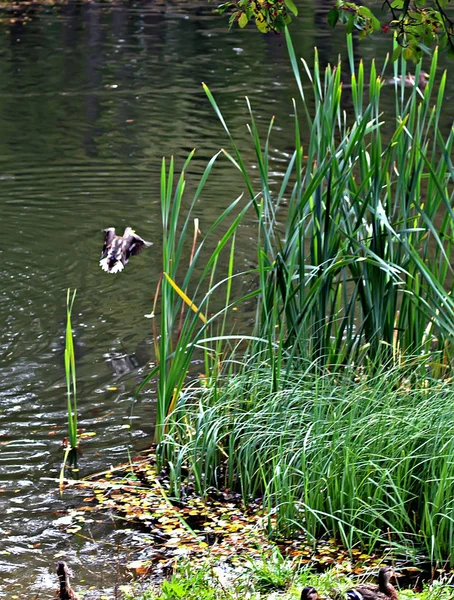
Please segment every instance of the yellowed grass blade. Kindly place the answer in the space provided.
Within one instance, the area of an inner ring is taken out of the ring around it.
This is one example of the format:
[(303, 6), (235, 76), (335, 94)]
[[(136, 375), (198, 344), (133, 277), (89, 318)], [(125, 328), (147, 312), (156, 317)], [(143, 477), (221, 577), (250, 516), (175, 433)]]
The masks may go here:
[[(198, 308), (185, 293), (173, 280), (165, 271), (164, 274), (167, 280), (173, 288), (186, 304), (196, 313), (200, 310)], [(207, 318), (201, 313), (197, 314), (203, 323), (207, 323)]]

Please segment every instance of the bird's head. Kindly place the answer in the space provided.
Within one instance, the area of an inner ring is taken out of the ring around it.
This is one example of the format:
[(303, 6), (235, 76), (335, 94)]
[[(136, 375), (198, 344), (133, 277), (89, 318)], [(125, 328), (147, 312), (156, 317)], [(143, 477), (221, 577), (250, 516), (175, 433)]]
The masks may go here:
[(391, 578), (394, 574), (394, 570), (392, 566), (390, 565), (386, 565), (382, 567), (381, 567), (378, 575), (379, 583), (382, 582), (387, 584), (390, 580)]
[(306, 587), (302, 590), (301, 595), (301, 600), (319, 600), (319, 596), (317, 590), (313, 587)]

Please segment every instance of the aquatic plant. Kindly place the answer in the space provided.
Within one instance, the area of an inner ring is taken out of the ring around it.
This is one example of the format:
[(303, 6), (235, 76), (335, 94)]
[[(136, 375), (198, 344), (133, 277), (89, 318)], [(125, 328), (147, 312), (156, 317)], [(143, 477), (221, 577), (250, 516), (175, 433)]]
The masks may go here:
[[(192, 280), (193, 270), (187, 273), (180, 288), (188, 291), (199, 309), (185, 312), (185, 332), (173, 347), (168, 346), (183, 301), (168, 281), (161, 328), (160, 366), (155, 369), (160, 389), (158, 453), (169, 469), (175, 495), (187, 471), (201, 494), (213, 485), (240, 489), (245, 503), (259, 494), (270, 514), (270, 533), (302, 531), (313, 541), (324, 534), (339, 538), (349, 549), (358, 543), (372, 548), (385, 543), (395, 548), (423, 548), (433, 560), (448, 557), (454, 541), (451, 489), (453, 478), (452, 421), (449, 408), (453, 398), (446, 384), (452, 368), (454, 329), (451, 263), (454, 215), (452, 208), (454, 173), (451, 157), (454, 129), (445, 135), (440, 127), (446, 73), (435, 92), (437, 53), (433, 56), (427, 88), (406, 90), (395, 62), (395, 116), (387, 123), (380, 107), (380, 96), (386, 80), (372, 62), (367, 85), (364, 64), (354, 65), (351, 37), (349, 41), (350, 97), (343, 101), (342, 65), (328, 66), (322, 76), (317, 51), (312, 70), (304, 60), (302, 74), (287, 32), (287, 43), (301, 104), (294, 102), (295, 150), (287, 162), (279, 187), (270, 183), (272, 119), (263, 142), (250, 101), (247, 105), (255, 165), (248, 165), (210, 89), (204, 88), (233, 149), (223, 153), (243, 177), (249, 200), (238, 218), (233, 217), (239, 198), (229, 210), (234, 220), (222, 245), (232, 238), (243, 212), (251, 207), (257, 216), (257, 286), (246, 298), (257, 298), (255, 329), (230, 356), (224, 329), (211, 337), (207, 331), (233, 304), (228, 293), (222, 309), (198, 328), (196, 324), (216, 286)], [(175, 211), (165, 218), (165, 272), (176, 282), (186, 228), (178, 225)], [(201, 384), (186, 378), (197, 348), (204, 347), (209, 367)], [(228, 271), (220, 282), (227, 287), (235, 274), (232, 251)], [(216, 265), (218, 255), (208, 259), (204, 275), (213, 281), (210, 269)], [(182, 232), (176, 247), (173, 240), (177, 230)], [(407, 73), (406, 62), (401, 63), (400, 74)]]
[[(257, 337), (269, 340), (266, 348), (254, 348), (253, 353), (265, 351), (276, 375), (283, 364), (289, 372), (293, 367), (293, 359), (304, 357), (315, 364), (332, 368), (347, 364), (379, 363), (418, 352), (433, 356), (435, 370), (449, 372), (454, 334), (454, 310), (451, 262), (454, 214), (452, 207), (454, 171), (450, 156), (454, 138), (454, 129), (444, 137), (439, 125), (446, 79), (443, 73), (437, 95), (433, 100), (437, 53), (432, 60), (429, 82), (423, 93), (416, 87), (407, 95), (403, 83), (390, 89), (396, 97), (395, 124), (386, 123), (380, 107), (380, 95), (385, 80), (372, 62), (367, 86), (363, 62), (355, 68), (351, 36), (348, 41), (351, 97), (345, 107), (343, 103), (342, 65), (328, 66), (322, 76), (316, 51), (312, 71), (302, 59), (306, 80), (304, 84), (290, 38), (287, 31), (289, 54), (302, 104), (303, 120), (298, 117), (298, 103), (294, 102), (295, 150), (289, 161), (278, 190), (270, 182), (270, 141), (274, 120), (270, 122), (264, 143), (260, 138), (251, 104), (247, 99), (251, 137), (255, 152), (256, 171), (249, 169), (211, 92), (206, 88), (209, 99), (231, 143), (234, 155), (226, 154), (243, 176), (251, 201), (261, 196), (257, 252), (260, 292)], [(401, 72), (405, 74), (407, 65), (403, 62)], [(302, 137), (307, 139), (304, 151)]]
[(187, 390), (170, 422), (171, 426), (161, 445), (161, 450), (171, 467), (175, 493), (179, 494), (179, 484), (189, 475), (201, 494), (212, 486), (240, 490), (245, 504), (260, 496), (269, 518), (269, 534), (289, 536), (302, 531), (313, 545), (325, 535), (340, 540), (345, 547), (352, 549), (358, 545), (371, 551), (385, 547), (409, 555), (425, 554), (434, 560), (449, 559), (454, 539), (454, 506), (452, 500), (452, 487), (454, 479), (454, 422), (450, 411), (454, 396), (451, 384), (427, 380), (415, 374), (415, 363), (383, 368), (373, 376), (361, 376), (352, 368), (341, 377), (313, 372), (310, 365), (279, 382), (279, 391), (270, 392), (272, 375), (268, 365), (251, 362), (242, 373), (232, 378), (219, 378), (216, 387)]
[(71, 296), (71, 291), (68, 287), (67, 293), (66, 310), (67, 317), (66, 320), (65, 344), (64, 359), (66, 384), (67, 394), (68, 436), (68, 450), (75, 450), (78, 444), (77, 439), (77, 395), (76, 372), (74, 346), (72, 330), (71, 316), (76, 294), (76, 290), (74, 290)]
[[(184, 217), (180, 214), (185, 182), (185, 173), (194, 155), (194, 151), (188, 156), (174, 188), (174, 162), (172, 157), (167, 171), (165, 158), (162, 163), (161, 176), (161, 202), (163, 235), (162, 246), (163, 276), (158, 284), (154, 299), (153, 316), (160, 313), (160, 327), (153, 321), (157, 365), (142, 382), (137, 393), (154, 377), (158, 378), (157, 389), (158, 395), (155, 438), (158, 443), (164, 435), (167, 417), (177, 405), (184, 386), (187, 382), (188, 372), (197, 350), (204, 365), (204, 381), (215, 378), (223, 350), (222, 343), (237, 339), (226, 334), (226, 312), (231, 303), (230, 299), (232, 286), (236, 229), (249, 208), (250, 202), (240, 207), (241, 196), (225, 209), (208, 229), (205, 235), (201, 235), (195, 209), (208, 177), (220, 153), (210, 159)], [(229, 248), (227, 273), (220, 279), (216, 280), (218, 260), (225, 247)], [(207, 317), (213, 293), (217, 296), (216, 304), (217, 312)], [(204, 249), (211, 237), (214, 241), (214, 249)], [(188, 241), (192, 223), (194, 227), (192, 241)], [(224, 299), (223, 304), (219, 299), (223, 293)], [(216, 235), (222, 227), (223, 233)], [(201, 300), (194, 303), (192, 298)]]

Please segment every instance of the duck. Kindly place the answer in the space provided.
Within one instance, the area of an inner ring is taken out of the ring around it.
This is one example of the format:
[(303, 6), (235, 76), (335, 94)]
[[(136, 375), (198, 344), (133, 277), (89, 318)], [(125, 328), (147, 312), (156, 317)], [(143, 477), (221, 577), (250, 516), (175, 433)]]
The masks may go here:
[(321, 599), (316, 589), (312, 587), (307, 587), (301, 590), (301, 600), (321, 600)]
[(393, 568), (389, 565), (380, 568), (378, 575), (378, 585), (370, 584), (361, 584), (347, 591), (347, 596), (348, 600), (398, 600), (398, 594), (396, 589), (390, 584), (390, 580), (393, 575)]
[(79, 596), (75, 593), (73, 589), (71, 588), (69, 579), (70, 573), (67, 564), (60, 560), (57, 564), (57, 573), (59, 580), (60, 584), (60, 588), (56, 595), (59, 600), (79, 600)]
[(405, 77), (399, 76), (394, 77), (387, 82), (389, 83), (393, 83), (402, 84), (403, 81), (405, 87), (414, 87), (416, 84), (419, 89), (424, 89), (427, 85), (429, 81), (429, 74), (425, 71), (421, 71), (417, 81), (415, 76), (409, 73)]
[(126, 227), (122, 236), (116, 235), (116, 231), (113, 226), (103, 230), (104, 234), (104, 243), (101, 256), (99, 263), (102, 269), (106, 272), (114, 274), (122, 271), (128, 262), (130, 256), (137, 255), (145, 248), (153, 244), (139, 237), (132, 228)]
[(314, 587), (306, 587), (302, 590), (300, 600), (321, 600), (319, 595), (317, 591)]

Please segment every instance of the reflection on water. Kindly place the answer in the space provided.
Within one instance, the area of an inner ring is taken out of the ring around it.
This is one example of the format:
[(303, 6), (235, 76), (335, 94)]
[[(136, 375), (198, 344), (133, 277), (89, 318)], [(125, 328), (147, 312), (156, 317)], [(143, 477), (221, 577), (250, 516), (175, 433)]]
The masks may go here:
[[(83, 475), (127, 460), (129, 448), (145, 446), (152, 430), (155, 394), (153, 387), (143, 394), (129, 418), (133, 394), (153, 355), (151, 325), (144, 315), (151, 312), (151, 299), (160, 271), (159, 169), (161, 156), (175, 155), (179, 167), (190, 149), (198, 148), (188, 175), (188, 193), (194, 191), (207, 160), (227, 141), (200, 86), (203, 80), (211, 87), (238, 142), (252, 162), (244, 98), (247, 94), (265, 128), (272, 115), (277, 115), (272, 151), (273, 176), (278, 181), (292, 146), (291, 97), (296, 93), (282, 36), (263, 36), (253, 29), (228, 32), (225, 20), (213, 14), (211, 6), (199, 2), (117, 3), (112, 6), (71, 2), (58, 9), (39, 10), (32, 21), (0, 26), (0, 276), (0, 507), (3, 517), (0, 527), (0, 598), (9, 598), (21, 588), (22, 599), (55, 589), (54, 565), (56, 553), (64, 553), (75, 572), (74, 582), (112, 587), (122, 576), (121, 566), (136, 534), (116, 529), (116, 522), (91, 522), (86, 539), (63, 535), (53, 522), (78, 501), (69, 491), (60, 498), (55, 486), (62, 458), (61, 441), (66, 434), (63, 352), (67, 286), (78, 289), (73, 318), (76, 340), (80, 426), (98, 435), (83, 442), (80, 464)], [(293, 26), (296, 52), (310, 60), (314, 43), (320, 47), (321, 60), (334, 62), (343, 39), (343, 30), (329, 31), (323, 18), (331, 2), (305, 2), (304, 16)], [(104, 227), (115, 226), (120, 230), (129, 224), (155, 246), (135, 259), (119, 277), (104, 274), (98, 264)], [(240, 180), (226, 161), (218, 162), (201, 198), (199, 219), (202, 230), (243, 190)], [(365, 57), (384, 56), (387, 40), (375, 39), (358, 48)], [(254, 230), (253, 220), (242, 228), (237, 244), (247, 265), (247, 243)], [(23, 593), (24, 567), (28, 589)]]

